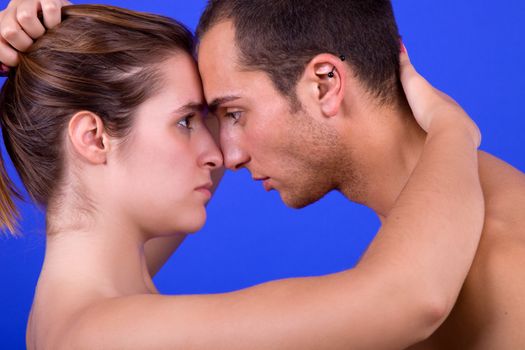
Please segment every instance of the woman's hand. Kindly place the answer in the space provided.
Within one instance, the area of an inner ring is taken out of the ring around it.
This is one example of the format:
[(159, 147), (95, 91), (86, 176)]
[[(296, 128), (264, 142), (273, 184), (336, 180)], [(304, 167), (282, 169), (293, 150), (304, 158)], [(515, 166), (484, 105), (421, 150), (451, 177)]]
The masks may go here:
[(404, 44), (400, 56), (400, 65), (401, 81), (408, 101), (415, 118), (421, 127), (431, 136), (436, 133), (443, 131), (450, 131), (454, 130), (463, 131), (467, 131), (477, 148), (481, 142), (481, 133), (476, 125), (461, 107), (452, 98), (435, 88), (424, 78), (417, 72), (411, 63)]
[[(18, 52), (25, 52), (32, 45), (33, 41), (43, 35), (46, 29), (52, 28), (61, 22), (61, 8), (71, 3), (66, 0), (12, 0), (7, 7), (7, 8), (0, 12), (0, 62), (7, 66), (17, 66), (19, 61)], [(40, 20), (38, 14), (42, 12), (43, 24)]]

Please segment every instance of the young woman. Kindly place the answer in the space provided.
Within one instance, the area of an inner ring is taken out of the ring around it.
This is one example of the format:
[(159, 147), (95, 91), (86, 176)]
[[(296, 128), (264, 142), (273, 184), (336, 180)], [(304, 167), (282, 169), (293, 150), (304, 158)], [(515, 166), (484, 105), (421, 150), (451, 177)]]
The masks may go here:
[[(31, 197), (47, 209), (47, 243), (45, 260), (37, 287), (27, 330), (28, 349), (394, 349), (407, 347), (431, 334), (450, 312), (473, 258), (480, 235), (483, 216), (483, 201), (477, 173), (477, 149), (480, 139), (477, 128), (456, 104), (445, 98), (416, 73), (404, 52), (402, 56), (402, 81), (417, 119), (428, 134), (426, 145), (416, 169), (367, 254), (355, 269), (321, 277), (282, 280), (231, 293), (218, 295), (162, 296), (156, 291), (148, 266), (162, 248), (154, 245), (146, 252), (146, 241), (164, 236), (176, 245), (182, 232), (195, 232), (205, 223), (205, 207), (213, 185), (210, 175), (222, 165), (221, 154), (209, 132), (199, 77), (192, 55), (192, 35), (174, 20), (105, 6), (74, 6), (62, 8), (63, 22), (52, 29), (20, 56), (18, 69), (11, 69), (0, 97), (1, 125), (7, 150)], [(0, 190), (2, 223), (12, 231), (16, 225), (16, 209), (11, 198), (17, 193), (3, 170)], [(10, 38), (15, 48), (21, 32)]]

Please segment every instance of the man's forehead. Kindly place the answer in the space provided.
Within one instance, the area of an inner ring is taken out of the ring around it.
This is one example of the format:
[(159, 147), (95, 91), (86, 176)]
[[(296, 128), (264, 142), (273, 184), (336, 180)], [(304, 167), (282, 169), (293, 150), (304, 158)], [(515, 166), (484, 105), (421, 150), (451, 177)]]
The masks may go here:
[(219, 54), (224, 55), (232, 55), (236, 54), (235, 34), (235, 30), (231, 22), (221, 22), (211, 27), (200, 39), (197, 53), (199, 58), (202, 56), (207, 59), (210, 55), (215, 55)]
[(211, 111), (214, 111), (224, 104), (242, 99), (244, 104), (249, 100), (256, 101), (262, 86), (269, 85), (273, 86), (266, 73), (261, 71), (247, 68), (242, 65), (239, 61), (238, 47), (235, 43), (235, 38), (234, 27), (231, 21), (216, 24), (202, 36), (199, 46), (198, 57), (199, 68), (203, 84), (205, 96)]
[(204, 89), (206, 99), (212, 112), (219, 108), (222, 104), (236, 100), (240, 98), (242, 94), (243, 88), (246, 84), (244, 74), (237, 64), (237, 54), (235, 46), (233, 42), (234, 37), (231, 31), (231, 26), (225, 23), (221, 23), (213, 26), (202, 38), (198, 50), (198, 64)]

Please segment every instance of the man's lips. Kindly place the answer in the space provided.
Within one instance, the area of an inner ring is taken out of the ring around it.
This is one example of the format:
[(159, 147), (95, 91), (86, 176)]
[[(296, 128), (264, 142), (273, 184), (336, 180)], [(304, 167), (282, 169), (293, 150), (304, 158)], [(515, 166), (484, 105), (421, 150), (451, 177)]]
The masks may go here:
[(270, 181), (270, 177), (254, 177), (253, 179), (256, 181), (262, 181), (264, 189), (268, 192), (269, 191), (273, 188), (271, 185)]
[(270, 181), (271, 181), (268, 177), (268, 179), (263, 181), (263, 185), (264, 189), (268, 192), (274, 188), (272, 187)]
[(256, 181), (264, 181), (270, 179), (270, 177), (253, 177), (253, 180)]

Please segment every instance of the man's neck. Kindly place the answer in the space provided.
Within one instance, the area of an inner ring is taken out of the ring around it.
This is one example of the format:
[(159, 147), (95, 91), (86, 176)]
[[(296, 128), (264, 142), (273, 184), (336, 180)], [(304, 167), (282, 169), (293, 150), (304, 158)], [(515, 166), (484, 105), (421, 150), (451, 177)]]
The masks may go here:
[(387, 217), (399, 195), (405, 186), (418, 161), (424, 145), (426, 134), (418, 125), (410, 111), (403, 108), (397, 109), (377, 109), (365, 111), (368, 115), (361, 119), (358, 132), (360, 135), (353, 134), (354, 140), (348, 140), (354, 143), (350, 147), (356, 155), (362, 154), (357, 160), (360, 173), (358, 178), (362, 179), (357, 186), (361, 186), (359, 198), (352, 198), (352, 193), (356, 193), (349, 186), (356, 186), (355, 178), (346, 180), (341, 187), (342, 192), (350, 199), (357, 201), (373, 209), (379, 216), (381, 220)]

